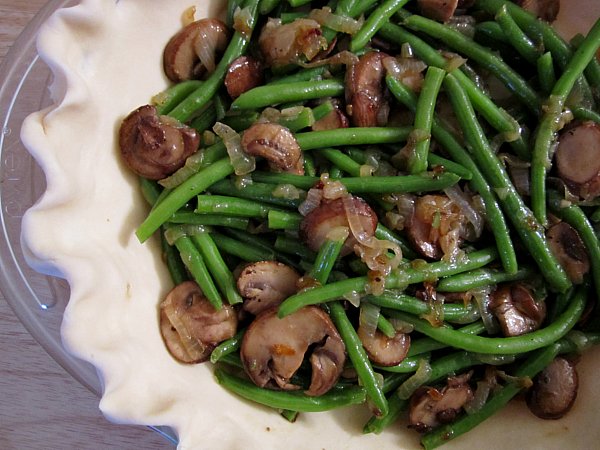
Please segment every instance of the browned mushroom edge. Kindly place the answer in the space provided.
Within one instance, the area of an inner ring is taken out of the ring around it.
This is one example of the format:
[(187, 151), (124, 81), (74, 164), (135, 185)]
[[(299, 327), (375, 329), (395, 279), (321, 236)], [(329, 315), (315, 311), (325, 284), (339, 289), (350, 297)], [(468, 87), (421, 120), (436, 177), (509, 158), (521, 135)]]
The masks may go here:
[(531, 412), (542, 419), (559, 419), (569, 412), (573, 405), (576, 399), (578, 390), (578, 375), (574, 363), (562, 357), (557, 357), (543, 370), (533, 379), (533, 387), (527, 392), (527, 404)]
[(256, 262), (245, 266), (238, 276), (237, 285), (240, 295), (244, 298), (243, 309), (255, 315), (267, 309), (278, 305), (285, 299), (297, 291), (297, 285), (300, 275), (292, 268), (280, 262), (271, 260)]
[(372, 334), (366, 332), (364, 327), (359, 326), (357, 332), (370, 361), (380, 366), (388, 367), (400, 364), (406, 357), (410, 347), (410, 336), (402, 332), (396, 332), (395, 336), (390, 338), (377, 330)]
[(304, 175), (304, 163), (302, 152), (292, 132), (288, 129), (281, 125), (273, 123), (261, 123), (259, 122), (254, 124), (244, 132), (241, 142), (242, 147), (245, 153), (252, 156), (259, 156), (265, 158), (269, 163), (269, 165), (274, 171), (291, 173), (300, 175)]
[(346, 72), (345, 82), (346, 88), (345, 93), (348, 113), (354, 126), (362, 127), (383, 126), (387, 123), (389, 111), (389, 104), (386, 93), (386, 88), (384, 83), (385, 71), (383, 60), (390, 57), (385, 53), (371, 51), (360, 57), (358, 62), (352, 65)]
[(531, 288), (522, 283), (509, 283), (500, 285), (491, 293), (490, 304), (490, 309), (498, 321), (505, 336), (519, 336), (539, 329), (546, 315), (546, 305), (544, 301), (536, 299)]
[(312, 370), (311, 383), (305, 394), (312, 396), (319, 396), (330, 390), (336, 383), (342, 373), (345, 360), (345, 346), (339, 334), (328, 315), (318, 307), (307, 306), (283, 318), (278, 317), (276, 308), (269, 309), (258, 315), (247, 328), (241, 343), (240, 356), (246, 372), (250, 379), (259, 387), (287, 390), (296, 390), (301, 388), (290, 380), (300, 367), (310, 346), (312, 352), (309, 358)]
[(548, 22), (553, 22), (557, 17), (559, 13), (560, 9), (560, 0), (516, 0), (515, 2), (524, 9), (535, 15), (539, 18)]
[(229, 41), (229, 32), (226, 25), (218, 19), (207, 18), (192, 22), (177, 33), (168, 41), (163, 53), (163, 66), (165, 74), (171, 81), (176, 82), (200, 78), (204, 72), (212, 72), (215, 68), (216, 53), (225, 49)]
[(195, 130), (166, 116), (159, 116), (155, 107), (150, 105), (144, 105), (131, 113), (123, 120), (119, 132), (119, 145), (122, 158), (129, 169), (138, 175), (148, 179), (157, 180), (167, 177), (184, 165), (186, 159), (198, 150), (200, 137)]
[(565, 182), (572, 192), (586, 200), (596, 198), (600, 193), (600, 126), (594, 122), (585, 122), (565, 128), (559, 136), (557, 148), (555, 154), (555, 161), (559, 177)]
[(349, 121), (345, 114), (337, 108), (336, 108), (324, 117), (317, 121), (312, 125), (312, 130), (317, 131), (328, 130), (342, 128), (349, 128)]
[(413, 428), (420, 432), (426, 432), (443, 424), (454, 421), (465, 405), (474, 398), (472, 389), (468, 383), (471, 374), (469, 373), (456, 377), (452, 377), (447, 380), (447, 384), (440, 390), (433, 387), (429, 387), (425, 386), (420, 388), (411, 396), (409, 410), (409, 427)]
[(584, 275), (588, 273), (590, 269), (590, 264), (589, 257), (582, 239), (574, 228), (565, 222), (558, 222), (550, 227), (546, 233), (547, 240), (551, 250), (567, 273), (571, 281), (576, 284), (581, 284), (584, 279)]
[(422, 15), (431, 19), (442, 22), (446, 22), (450, 20), (458, 6), (460, 0), (416, 0)]
[(228, 93), (232, 98), (236, 98), (245, 92), (253, 88), (262, 84), (264, 80), (262, 66), (260, 62), (251, 56), (241, 56), (233, 61), (230, 65), (226, 74), (224, 81), (225, 86)]
[(182, 363), (199, 363), (208, 359), (214, 347), (221, 342), (234, 336), (238, 323), (236, 311), (230, 305), (224, 305), (220, 310), (216, 310), (204, 296), (198, 285), (192, 281), (187, 281), (178, 285), (169, 292), (160, 306), (160, 328), (163, 339), (167, 348), (173, 357)]

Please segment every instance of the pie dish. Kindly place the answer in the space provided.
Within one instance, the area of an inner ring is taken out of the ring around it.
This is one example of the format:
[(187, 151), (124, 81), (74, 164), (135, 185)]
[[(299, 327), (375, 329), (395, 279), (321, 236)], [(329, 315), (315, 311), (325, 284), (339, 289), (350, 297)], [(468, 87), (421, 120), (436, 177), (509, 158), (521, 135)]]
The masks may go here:
[[(172, 286), (160, 256), (159, 242), (155, 239), (141, 245), (133, 233), (148, 212), (134, 175), (128, 172), (118, 157), (116, 137), (121, 119), (169, 85), (161, 69), (161, 55), (166, 41), (180, 28), (183, 11), (195, 4), (197, 17), (214, 17), (223, 11), (225, 1), (137, 0), (83, 0), (79, 6), (59, 10), (42, 26), (38, 39), (38, 51), (55, 75), (50, 89), (55, 105), (29, 116), (22, 127), (22, 140), (43, 170), (48, 188), (23, 219), (22, 244), (29, 263), (37, 270), (67, 279), (72, 291), (61, 328), (64, 345), (70, 353), (96, 366), (104, 388), (100, 408), (111, 421), (171, 427), (179, 437), (179, 448), (251, 449), (256, 448), (306, 448), (347, 449), (370, 447), (404, 449), (418, 448), (418, 436), (400, 423), (379, 435), (364, 435), (360, 432), (370, 413), (363, 406), (325, 413), (303, 414), (295, 424), (288, 423), (272, 410), (243, 401), (222, 389), (214, 380), (210, 364), (182, 365), (169, 356), (159, 333), (157, 306)], [(588, 352), (578, 366), (581, 392), (573, 410), (561, 421), (540, 421), (516, 402), (472, 432), (448, 444), (446, 448), (506, 448), (593, 448), (600, 438), (597, 422), (600, 392), (594, 388), (594, 369), (600, 366), (600, 350)], [(566, 34), (575, 29), (587, 29), (600, 14), (596, 0), (581, 0), (559, 18), (561, 31)]]

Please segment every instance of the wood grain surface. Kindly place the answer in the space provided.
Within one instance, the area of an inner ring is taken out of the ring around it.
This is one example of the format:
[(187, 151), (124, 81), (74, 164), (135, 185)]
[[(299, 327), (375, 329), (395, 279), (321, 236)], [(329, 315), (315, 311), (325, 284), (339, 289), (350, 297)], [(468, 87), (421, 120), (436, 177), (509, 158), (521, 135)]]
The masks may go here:
[[(149, 428), (111, 424), (103, 417), (98, 408), (98, 398), (75, 380), (45, 352), (21, 324), (2, 295), (0, 296), (0, 450), (105, 449), (170, 449), (175, 447)], [(0, 0), (0, 63), (16, 38), (37, 11), (45, 4), (47, 0)]]

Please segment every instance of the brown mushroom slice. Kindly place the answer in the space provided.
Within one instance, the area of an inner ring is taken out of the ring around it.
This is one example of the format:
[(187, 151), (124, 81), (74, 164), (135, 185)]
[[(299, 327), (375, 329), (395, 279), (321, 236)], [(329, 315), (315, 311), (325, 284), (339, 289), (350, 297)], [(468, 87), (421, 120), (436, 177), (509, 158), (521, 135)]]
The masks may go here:
[(241, 56), (233, 61), (229, 67), (224, 80), (224, 83), (228, 93), (232, 98), (236, 98), (245, 92), (263, 83), (263, 73), (262, 66), (259, 61), (249, 56)]
[(530, 12), (535, 15), (539, 18), (548, 22), (553, 22), (557, 17), (559, 13), (560, 9), (560, 0), (516, 0), (515, 2), (524, 9)]
[(216, 310), (204, 296), (198, 285), (192, 281), (187, 281), (178, 285), (170, 291), (160, 306), (160, 328), (163, 339), (170, 353), (178, 360), (185, 363), (197, 363), (205, 361), (209, 357), (212, 350), (217, 344), (232, 337), (236, 332), (238, 320), (235, 310), (230, 305), (224, 305), (220, 310)]
[(559, 137), (558, 144), (555, 155), (557, 169), (560, 177), (574, 193), (587, 200), (597, 197), (600, 193), (600, 125), (593, 122), (585, 122), (579, 125), (564, 130)]
[(389, 104), (385, 95), (385, 87), (384, 83), (385, 71), (383, 60), (390, 57), (385, 53), (372, 51), (361, 56), (358, 62), (352, 65), (346, 72), (346, 93), (347, 111), (354, 125), (360, 127), (367, 127), (382, 126), (386, 124), (389, 112)]
[(301, 388), (290, 381), (299, 368), (309, 347), (313, 348), (310, 360), (312, 369), (311, 384), (305, 394), (315, 396), (322, 395), (334, 386), (343, 370), (345, 359), (345, 347), (339, 334), (328, 315), (318, 307), (307, 306), (283, 318), (278, 317), (276, 308), (269, 309), (257, 316), (245, 332), (241, 346), (240, 355), (246, 372), (252, 381), (259, 387), (278, 388), (285, 390), (295, 390)]
[(543, 419), (559, 419), (569, 412), (576, 399), (578, 390), (578, 375), (574, 364), (570, 361), (561, 357), (556, 357), (552, 362), (533, 379), (533, 387), (528, 391), (527, 400), (527, 404), (532, 413)]
[(459, 0), (418, 0), (417, 3), (422, 15), (431, 19), (442, 22), (448, 22), (453, 15), (459, 3)]
[(490, 305), (490, 309), (497, 319), (505, 336), (519, 336), (536, 330), (541, 326), (546, 314), (546, 309), (545, 302), (536, 300), (531, 289), (522, 283), (513, 283), (501, 285), (491, 294)]
[(261, 53), (267, 65), (275, 68), (297, 63), (304, 59), (306, 61), (310, 61), (320, 52), (328, 48), (327, 41), (322, 34), (319, 23), (314, 20), (303, 18), (297, 19), (290, 23), (281, 25), (281, 20), (271, 18), (263, 28), (258, 41)]
[(405, 359), (410, 347), (410, 335), (398, 331), (392, 339), (377, 330), (373, 333), (366, 332), (364, 327), (359, 326), (357, 333), (370, 360), (377, 365), (387, 367), (399, 364)]
[[(333, 200), (324, 200), (314, 209), (305, 216), (301, 222), (299, 231), (301, 239), (306, 242), (310, 249), (317, 252), (325, 241), (329, 232), (337, 227), (345, 227), (349, 228), (349, 224), (344, 199), (338, 198)], [(376, 213), (362, 198), (354, 196), (349, 196), (347, 201), (351, 201), (353, 205), (353, 214), (356, 214), (358, 220), (361, 224), (367, 238), (374, 235), (378, 221)], [(353, 250), (354, 246), (357, 242), (356, 238), (351, 233), (340, 252), (342, 256), (350, 254)]]
[(195, 130), (166, 116), (159, 116), (155, 107), (150, 105), (145, 105), (132, 112), (123, 120), (119, 132), (119, 144), (122, 158), (129, 169), (138, 175), (148, 179), (157, 180), (167, 177), (184, 165), (186, 159), (198, 150), (200, 137)]
[(315, 131), (329, 130), (341, 128), (349, 128), (349, 121), (345, 114), (337, 108), (336, 108), (322, 118), (315, 122), (312, 126), (312, 130)]
[(263, 157), (268, 161), (271, 168), (276, 171), (296, 174), (300, 175), (304, 175), (304, 165), (302, 152), (292, 132), (284, 126), (273, 123), (259, 123), (254, 124), (244, 132), (241, 142), (243, 150), (250, 155)]
[(451, 199), (444, 195), (426, 195), (416, 198), (414, 211), (405, 228), (409, 238), (413, 245), (423, 256), (434, 259), (438, 259), (447, 254), (455, 253), (463, 240), (463, 234), (468, 221), (460, 209)]
[(243, 309), (255, 315), (271, 307), (277, 306), (285, 299), (297, 291), (296, 287), (300, 276), (294, 269), (284, 264), (277, 261), (260, 261), (248, 265), (242, 270), (237, 280), (237, 286), (240, 293), (244, 299)]
[(557, 258), (572, 282), (579, 285), (583, 282), (584, 276), (590, 269), (590, 261), (584, 244), (576, 230), (566, 222), (558, 222), (547, 230), (546, 235), (551, 251)]
[(163, 65), (166, 76), (173, 82), (179, 82), (200, 77), (204, 71), (211, 72), (215, 69), (216, 52), (225, 50), (229, 40), (229, 32), (226, 25), (221, 20), (208, 18), (192, 22), (177, 33), (168, 41), (163, 53)]
[(457, 377), (448, 378), (447, 385), (440, 390), (432, 387), (421, 387), (411, 396), (409, 410), (409, 426), (420, 432), (426, 432), (443, 424), (453, 422), (463, 407), (473, 399), (473, 392), (468, 383), (471, 373)]

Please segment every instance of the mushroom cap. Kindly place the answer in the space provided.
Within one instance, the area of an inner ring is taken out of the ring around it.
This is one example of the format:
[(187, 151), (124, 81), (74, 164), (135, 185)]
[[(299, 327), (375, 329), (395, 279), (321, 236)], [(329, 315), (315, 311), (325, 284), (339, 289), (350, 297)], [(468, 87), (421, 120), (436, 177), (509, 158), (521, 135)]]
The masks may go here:
[(459, 3), (459, 0), (418, 0), (417, 3), (422, 14), (424, 16), (437, 21), (444, 22), (448, 22), (453, 15)]
[(218, 19), (206, 18), (191, 23), (182, 29), (171, 38), (165, 47), (163, 54), (163, 66), (165, 74), (171, 81), (176, 82), (199, 78), (204, 70), (212, 72), (215, 66), (214, 59), (217, 50), (224, 50), (229, 40), (229, 32), (226, 25)]
[(576, 284), (582, 284), (584, 276), (590, 269), (590, 261), (584, 244), (581, 238), (575, 229), (567, 223), (561, 221), (549, 228), (546, 235), (550, 248), (559, 261), (561, 265), (566, 271), (571, 281)]
[(597, 197), (600, 193), (600, 126), (594, 122), (584, 122), (575, 126), (568, 127), (560, 134), (555, 155), (556, 166), (560, 177), (574, 193), (587, 200)]
[(256, 122), (243, 133), (241, 142), (243, 150), (250, 155), (263, 157), (268, 161), (271, 168), (276, 171), (296, 174), (300, 175), (304, 175), (304, 162), (301, 149), (292, 132), (284, 126), (274, 123), (266, 123)]
[(292, 268), (278, 261), (260, 261), (245, 266), (238, 276), (237, 283), (238, 289), (240, 293), (244, 298), (243, 309), (255, 315), (267, 309), (278, 305), (288, 297), (297, 291), (297, 285), (300, 275)]
[(371, 51), (360, 57), (358, 62), (354, 64), (347, 70), (345, 79), (346, 89), (345, 93), (348, 113), (351, 117), (351, 121), (355, 126), (362, 127), (382, 126), (386, 124), (389, 112), (389, 105), (385, 93), (386, 88), (384, 83), (385, 71), (383, 60), (389, 57), (386, 53)]
[(516, 336), (525, 334), (536, 330), (541, 326), (546, 314), (546, 306), (544, 301), (536, 301), (530, 288), (521, 283), (508, 283), (499, 286), (491, 295), (490, 308), (493, 313), (498, 320), (505, 336)]
[(263, 72), (261, 62), (250, 56), (240, 56), (231, 63), (226, 74), (224, 81), (225, 86), (230, 97), (235, 99), (243, 93), (263, 83)]
[(314, 396), (322, 395), (334, 386), (342, 372), (345, 360), (345, 346), (339, 334), (328, 315), (318, 307), (307, 306), (283, 318), (277, 317), (277, 308), (271, 308), (259, 314), (249, 326), (243, 337), (240, 353), (244, 368), (251, 380), (259, 387), (278, 388), (285, 390), (295, 390), (301, 388), (290, 381), (299, 368), (309, 347), (314, 347), (310, 359), (312, 371), (310, 388), (304, 393)]
[(560, 10), (560, 0), (515, 0), (515, 2), (524, 9), (530, 12), (535, 15), (539, 18), (548, 22), (553, 22), (557, 17)]
[(197, 363), (205, 361), (209, 357), (212, 350), (218, 343), (230, 338), (235, 334), (238, 322), (235, 310), (230, 305), (225, 305), (217, 311), (203, 294), (199, 286), (193, 281), (187, 281), (178, 285), (169, 292), (160, 306), (160, 328), (163, 339), (170, 353), (178, 360), (185, 363)]
[(529, 391), (527, 397), (527, 404), (532, 413), (543, 419), (558, 419), (564, 416), (571, 408), (576, 400), (578, 389), (578, 375), (574, 364), (570, 361), (561, 357), (557, 357), (543, 370), (533, 379), (533, 386)]
[(410, 347), (410, 337), (407, 333), (397, 332), (394, 337), (390, 338), (384, 334), (377, 330), (372, 334), (365, 332), (364, 327), (359, 327), (357, 333), (370, 360), (375, 364), (386, 367), (393, 366), (401, 363), (406, 357)]
[[(333, 200), (324, 200), (315, 208), (306, 215), (301, 222), (299, 231), (301, 239), (306, 242), (310, 249), (317, 252), (325, 241), (329, 232), (336, 227), (349, 227), (347, 212), (342, 198), (338, 198)], [(354, 207), (354, 212), (358, 217), (364, 230), (368, 236), (373, 236), (378, 223), (378, 219), (376, 214), (366, 201), (359, 197), (355, 196), (350, 197)], [(356, 238), (350, 233), (341, 251), (342, 256), (350, 254), (353, 250), (354, 246), (357, 242)]]
[(159, 116), (155, 107), (151, 105), (144, 105), (131, 113), (123, 120), (119, 132), (119, 145), (122, 158), (129, 169), (138, 175), (148, 179), (157, 180), (167, 177), (184, 165), (187, 158), (197, 151), (201, 138), (195, 130), (165, 116)]

